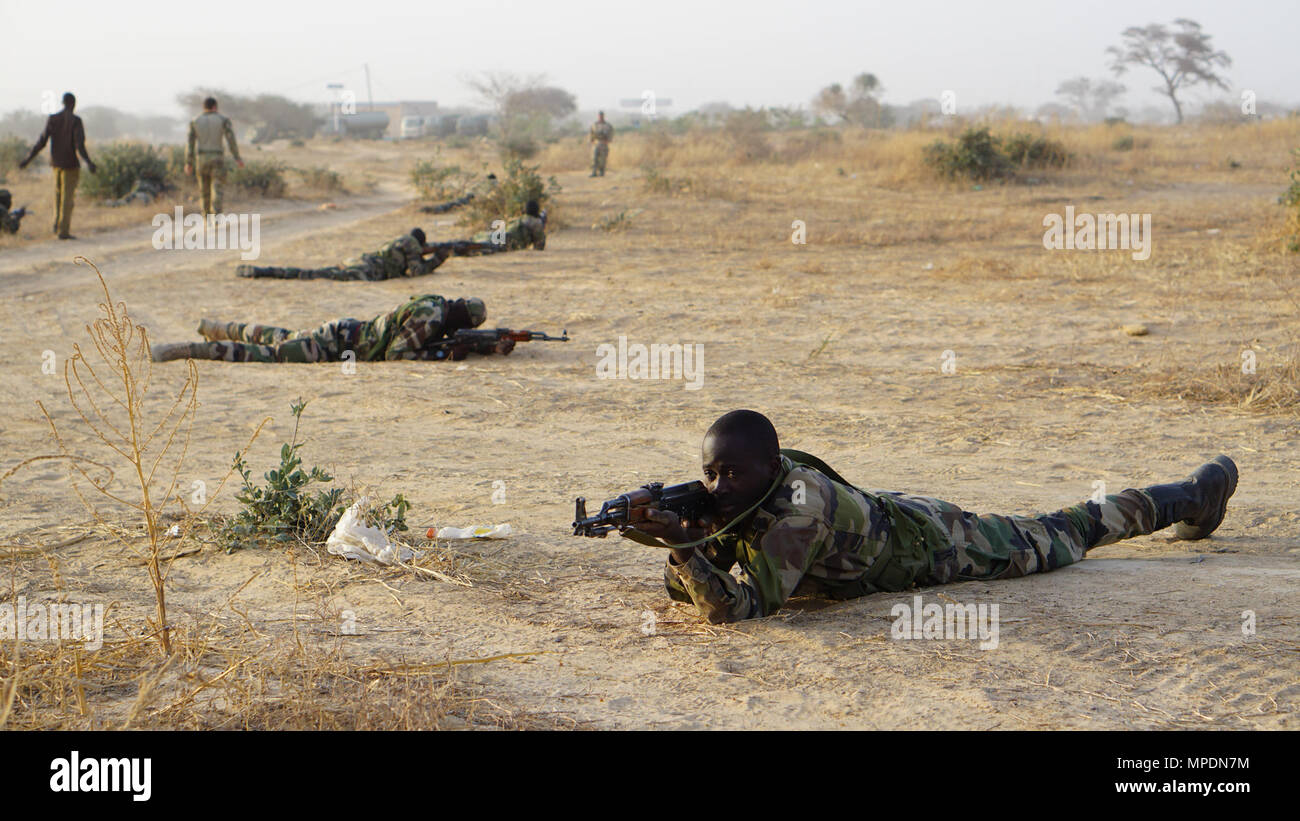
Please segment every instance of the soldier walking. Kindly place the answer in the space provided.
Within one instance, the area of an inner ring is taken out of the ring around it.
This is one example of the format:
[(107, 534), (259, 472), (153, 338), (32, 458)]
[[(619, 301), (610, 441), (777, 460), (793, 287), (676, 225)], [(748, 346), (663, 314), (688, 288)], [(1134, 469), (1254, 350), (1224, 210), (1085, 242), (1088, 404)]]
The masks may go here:
[(203, 102), (204, 112), (191, 121), (188, 134), (186, 160), (184, 171), (187, 175), (195, 170), (201, 194), (203, 214), (221, 213), (221, 187), (226, 177), (226, 169), (222, 139), (228, 144), (230, 152), (238, 167), (243, 168), (244, 164), (240, 158), (231, 120), (217, 111), (218, 103), (214, 97), (208, 97)]
[(73, 113), (77, 101), (71, 92), (63, 94), (63, 110), (49, 117), (44, 131), (25, 159), (19, 163), (19, 168), (25, 168), (49, 141), (51, 154), (50, 162), (55, 174), (55, 212), (54, 231), (61, 240), (76, 239), (70, 233), (70, 223), (75, 201), (75, 191), (79, 180), (80, 170), (78, 155), (85, 160), (91, 174), (96, 173), (97, 168), (86, 152), (84, 128), (81, 118)]
[(605, 176), (606, 163), (609, 152), (609, 143), (613, 140), (614, 132), (612, 125), (606, 122), (604, 112), (600, 111), (596, 122), (592, 124), (589, 134), (589, 141), (593, 144), (592, 167), (591, 177)]

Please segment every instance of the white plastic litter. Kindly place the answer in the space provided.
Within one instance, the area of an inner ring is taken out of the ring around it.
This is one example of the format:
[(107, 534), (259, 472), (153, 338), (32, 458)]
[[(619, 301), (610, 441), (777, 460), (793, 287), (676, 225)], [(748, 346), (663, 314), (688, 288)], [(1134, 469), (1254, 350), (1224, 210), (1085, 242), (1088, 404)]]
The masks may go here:
[(492, 526), (482, 525), (461, 528), (453, 527), (429, 528), (429, 538), (448, 539), (497, 538), (505, 538), (511, 535), (512, 529), (508, 522)]
[(415, 551), (408, 546), (390, 539), (382, 529), (365, 525), (363, 515), (369, 498), (363, 497), (347, 509), (326, 542), (328, 553), (346, 558), (373, 562), (385, 565), (392, 565), (408, 561), (415, 556)]

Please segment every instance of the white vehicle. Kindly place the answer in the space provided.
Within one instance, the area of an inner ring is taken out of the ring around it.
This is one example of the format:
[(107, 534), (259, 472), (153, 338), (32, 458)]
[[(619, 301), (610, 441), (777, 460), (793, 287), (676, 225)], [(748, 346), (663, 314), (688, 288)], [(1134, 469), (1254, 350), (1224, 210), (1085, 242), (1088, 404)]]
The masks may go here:
[(410, 139), (425, 136), (426, 130), (426, 125), (425, 118), (418, 116), (407, 116), (402, 118), (400, 128), (400, 137), (403, 139)]

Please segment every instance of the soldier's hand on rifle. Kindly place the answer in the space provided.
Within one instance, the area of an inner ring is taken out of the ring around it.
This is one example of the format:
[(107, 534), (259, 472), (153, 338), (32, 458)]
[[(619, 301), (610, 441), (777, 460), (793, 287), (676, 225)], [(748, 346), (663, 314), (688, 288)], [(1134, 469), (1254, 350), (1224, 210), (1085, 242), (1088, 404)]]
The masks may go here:
[(503, 355), (507, 355), (511, 353), (516, 345), (515, 340), (507, 337), (499, 340), (494, 345), (493, 350), (498, 354)]

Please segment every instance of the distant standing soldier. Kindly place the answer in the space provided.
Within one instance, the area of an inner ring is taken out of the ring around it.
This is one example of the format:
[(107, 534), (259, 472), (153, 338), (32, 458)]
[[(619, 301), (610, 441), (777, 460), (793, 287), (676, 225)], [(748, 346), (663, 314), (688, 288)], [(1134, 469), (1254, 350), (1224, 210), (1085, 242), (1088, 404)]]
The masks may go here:
[(75, 191), (79, 180), (80, 170), (78, 155), (85, 160), (91, 174), (96, 173), (97, 168), (86, 152), (84, 130), (81, 118), (73, 114), (76, 102), (74, 95), (70, 92), (63, 95), (64, 110), (49, 117), (44, 131), (25, 159), (18, 166), (24, 169), (49, 141), (51, 154), (50, 162), (55, 172), (55, 215), (54, 230), (59, 239), (70, 240), (76, 238), (69, 233), (71, 218), (75, 202)]
[(606, 163), (609, 151), (609, 143), (613, 140), (614, 129), (605, 119), (604, 111), (600, 111), (596, 122), (592, 124), (589, 134), (589, 140), (593, 145), (593, 156), (591, 177), (605, 176)]
[(196, 167), (202, 202), (203, 214), (221, 213), (221, 184), (225, 182), (226, 172), (222, 142), (224, 138), (238, 167), (243, 168), (244, 164), (239, 155), (231, 120), (217, 111), (217, 99), (208, 96), (203, 102), (204, 112), (191, 121), (188, 134), (185, 174), (190, 174)]

